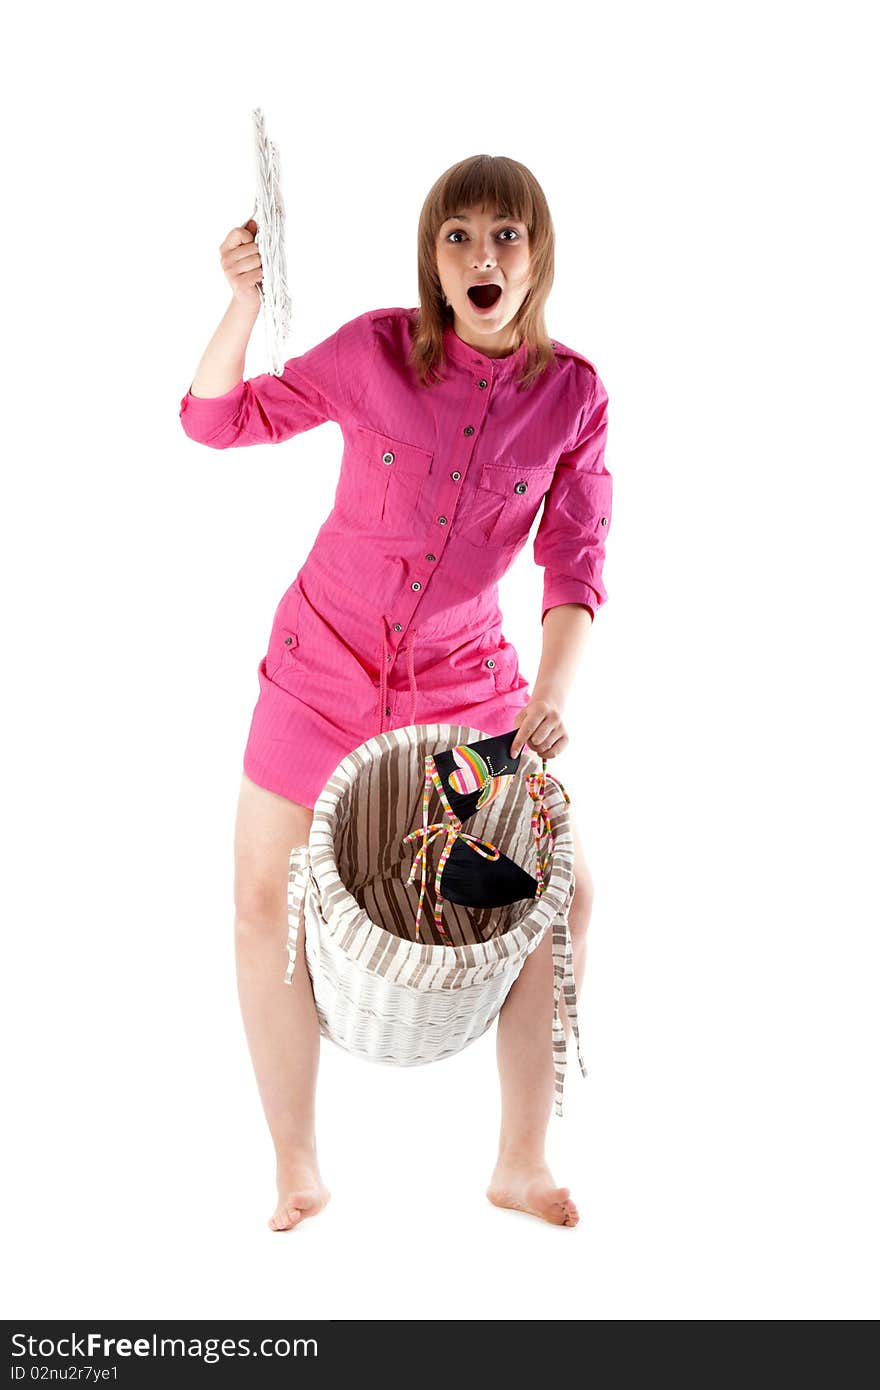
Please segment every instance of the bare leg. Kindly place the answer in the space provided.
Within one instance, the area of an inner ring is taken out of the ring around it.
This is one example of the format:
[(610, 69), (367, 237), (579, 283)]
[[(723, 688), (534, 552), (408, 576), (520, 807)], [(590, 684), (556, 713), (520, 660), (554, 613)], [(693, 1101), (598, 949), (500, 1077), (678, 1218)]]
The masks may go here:
[[(527, 959), (500, 1012), (497, 1027), (497, 1052), (502, 1105), (499, 1157), (486, 1195), (493, 1203), (532, 1213), (556, 1225), (575, 1226), (580, 1218), (568, 1188), (556, 1187), (545, 1158), (545, 1136), (553, 1104), (554, 1074), (551, 1038), (553, 1007), (552, 945), (549, 930), (540, 945)], [(569, 916), (574, 973), (578, 994), (585, 970), (587, 928), (592, 908), (593, 885), (582, 844), (572, 815), (576, 885)], [(567, 1039), (571, 1028), (563, 1008), (563, 1021)]]
[(304, 930), (299, 932), (293, 982), (285, 984), (288, 924), (287, 890), (290, 849), (308, 842), (313, 812), (257, 785), (243, 774), (235, 827), (235, 942), (238, 991), (244, 1025), (260, 1096), (276, 1151), (277, 1208), (268, 1223), (273, 1230), (287, 1230), (322, 1209), (330, 1195), (319, 1174), (315, 1133), (315, 1095), (318, 1068), (320, 1033), (304, 952)]

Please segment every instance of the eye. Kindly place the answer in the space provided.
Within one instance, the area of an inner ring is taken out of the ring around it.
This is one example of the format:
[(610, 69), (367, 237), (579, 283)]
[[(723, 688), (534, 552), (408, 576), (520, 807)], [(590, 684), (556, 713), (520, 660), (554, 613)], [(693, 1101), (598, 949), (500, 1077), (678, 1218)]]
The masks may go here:
[[(498, 234), (501, 238), (506, 233), (511, 233), (512, 237), (503, 239), (510, 240), (520, 240), (522, 239), (517, 229), (512, 227), (503, 228)], [(462, 229), (455, 229), (447, 235), (446, 240), (451, 241), (456, 237), (462, 237), (466, 235)], [(457, 241), (452, 244), (459, 244)]]

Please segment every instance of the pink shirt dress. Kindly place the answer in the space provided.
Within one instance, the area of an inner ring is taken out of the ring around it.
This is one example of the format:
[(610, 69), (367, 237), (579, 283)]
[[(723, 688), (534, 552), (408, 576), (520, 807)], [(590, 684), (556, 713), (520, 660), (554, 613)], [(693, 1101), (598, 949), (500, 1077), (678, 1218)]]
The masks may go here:
[(527, 538), (543, 501), (532, 553), (544, 572), (541, 620), (551, 606), (576, 601), (595, 613), (607, 597), (601, 577), (611, 511), (612, 479), (604, 464), (607, 394), (592, 362), (556, 341), (552, 366), (524, 391), (515, 382), (526, 360), (527, 344), (505, 358), (488, 357), (445, 328), (443, 382), (424, 388), (407, 362), (416, 310), (393, 308), (366, 311), (305, 353), (286, 362), (282, 376), (257, 375), (216, 398), (182, 397), (179, 418), (189, 438), (215, 449), (277, 443), (331, 420), (340, 426), (345, 447), (333, 506), (300, 570), (277, 606), (258, 674), (259, 688), (242, 764), (254, 782), (311, 809), (340, 760), (367, 738), (405, 724), (462, 723), (490, 735), (507, 731), (531, 696), (514, 647), (503, 635), (497, 585)]

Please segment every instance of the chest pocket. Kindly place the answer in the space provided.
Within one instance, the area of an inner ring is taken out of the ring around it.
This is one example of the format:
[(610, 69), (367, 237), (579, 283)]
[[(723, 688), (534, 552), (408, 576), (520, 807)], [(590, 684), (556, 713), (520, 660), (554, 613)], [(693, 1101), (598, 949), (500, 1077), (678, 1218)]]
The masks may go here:
[(354, 437), (356, 474), (356, 484), (353, 492), (355, 503), (362, 516), (389, 528), (409, 531), (423, 491), (431, 471), (433, 456), (432, 451), (364, 426), (357, 426)]
[(459, 535), (473, 545), (512, 546), (527, 536), (541, 502), (552, 481), (555, 466), (529, 467), (513, 464), (485, 464), (482, 468), (476, 493), (461, 516)]

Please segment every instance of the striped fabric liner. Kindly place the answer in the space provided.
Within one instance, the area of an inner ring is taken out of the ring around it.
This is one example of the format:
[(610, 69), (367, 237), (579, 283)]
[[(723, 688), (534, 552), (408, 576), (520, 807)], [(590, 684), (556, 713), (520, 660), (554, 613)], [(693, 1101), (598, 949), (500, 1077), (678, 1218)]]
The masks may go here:
[[(549, 780), (545, 798), (553, 826), (554, 844), (545, 888), (541, 896), (498, 908), (477, 910), (443, 901), (444, 924), (454, 944), (413, 939), (419, 884), (405, 885), (414, 850), (400, 840), (420, 823), (426, 754), (488, 736), (481, 731), (453, 724), (411, 725), (377, 735), (353, 750), (338, 766), (315, 804), (309, 842), (291, 851), (289, 877), (288, 983), (292, 978), (299, 930), (305, 922), (305, 952), (322, 1033), (348, 1050), (371, 1060), (413, 1066), (453, 1054), (486, 1030), (497, 1015), (527, 956), (551, 933), (554, 983), (553, 1047), (555, 1111), (561, 1115), (567, 1049), (562, 1018), (563, 1006), (571, 1022), (582, 1075), (587, 1075), (580, 1044), (568, 914), (574, 890), (573, 845), (565, 797)], [(525, 777), (540, 771), (540, 759), (526, 747), (518, 776), (467, 823), (473, 834), (490, 838), (503, 852), (533, 872), (535, 848), (529, 825), (533, 804)], [(431, 914), (422, 914), (423, 937), (433, 933)]]

